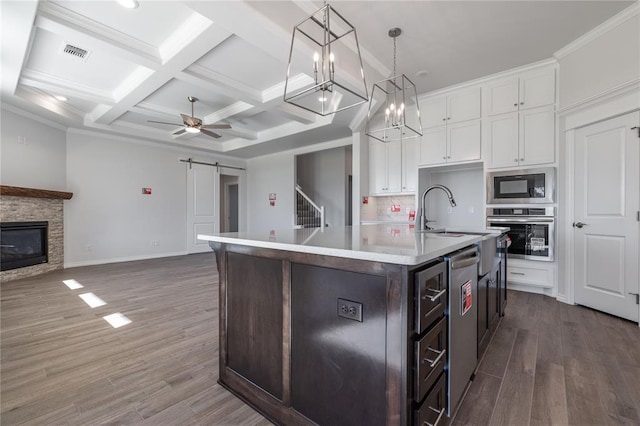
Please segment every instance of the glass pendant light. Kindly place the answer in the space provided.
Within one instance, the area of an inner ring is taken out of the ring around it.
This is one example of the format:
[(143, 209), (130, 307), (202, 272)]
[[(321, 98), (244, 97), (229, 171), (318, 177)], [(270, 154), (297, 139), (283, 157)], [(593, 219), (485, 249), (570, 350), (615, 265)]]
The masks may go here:
[(368, 101), (368, 94), (356, 32), (355, 28), (330, 6), (325, 1), (324, 6), (299, 24), (294, 27), (285, 84), (284, 101), (323, 116), (335, 113)]
[(416, 88), (412, 81), (404, 75), (396, 76), (396, 39), (401, 33), (401, 28), (391, 28), (387, 34), (393, 39), (394, 48), (393, 53), (393, 76), (378, 83), (374, 84), (370, 101), (365, 133), (369, 136), (382, 142), (388, 142), (422, 136), (422, 129)]

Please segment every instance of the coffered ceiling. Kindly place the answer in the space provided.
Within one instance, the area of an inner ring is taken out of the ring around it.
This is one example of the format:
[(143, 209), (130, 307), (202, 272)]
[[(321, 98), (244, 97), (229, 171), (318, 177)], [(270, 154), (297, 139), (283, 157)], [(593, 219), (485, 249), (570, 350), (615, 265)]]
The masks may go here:
[[(323, 5), (320, 1), (140, 1), (137, 9), (125, 9), (115, 1), (2, 1), (2, 102), (70, 127), (87, 129), (246, 158), (348, 136), (362, 124), (366, 106), (323, 118), (283, 102), (284, 81), (293, 27)], [(368, 86), (391, 75), (393, 45), (386, 31), (397, 26), (404, 30), (398, 41), (398, 71), (413, 79), (422, 93), (551, 57), (554, 52), (630, 5), (631, 1), (333, 1), (332, 5), (357, 28)], [(231, 129), (213, 130), (221, 135), (218, 140), (202, 134), (183, 133), (175, 137), (172, 133), (182, 128), (180, 113), (192, 115), (188, 96), (196, 96), (195, 113), (206, 124), (231, 124)], [(67, 45), (87, 51), (83, 58), (64, 52)], [(178, 123), (172, 126), (148, 121)], [(55, 96), (64, 96), (69, 100), (60, 102)]]

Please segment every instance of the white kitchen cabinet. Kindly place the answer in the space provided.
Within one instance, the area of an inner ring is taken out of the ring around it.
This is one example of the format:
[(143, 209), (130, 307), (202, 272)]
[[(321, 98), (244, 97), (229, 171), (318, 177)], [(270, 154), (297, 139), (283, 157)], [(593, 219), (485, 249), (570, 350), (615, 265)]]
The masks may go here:
[(371, 195), (382, 195), (402, 192), (402, 143), (399, 141), (385, 143), (369, 138), (369, 191)]
[(369, 139), (369, 172), (370, 195), (380, 195), (406, 193), (414, 193), (417, 187), (418, 173), (418, 139), (412, 138), (406, 140), (384, 143), (373, 139)]
[(420, 159), (419, 166), (465, 161), (479, 160), (481, 156), (481, 135), (480, 120), (469, 121), (441, 126), (425, 130), (420, 142)]
[(401, 180), (402, 188), (401, 192), (415, 192), (417, 188), (418, 174), (418, 138), (410, 138), (412, 139), (403, 140), (401, 148), (402, 161), (401, 168)]
[(438, 96), (421, 100), (419, 104), (420, 108), (421, 121), (423, 128), (428, 128), (480, 118), (481, 112), (481, 90), (479, 86), (473, 88), (452, 92), (446, 95)]
[(507, 270), (507, 279), (509, 283), (536, 287), (553, 288), (555, 281), (555, 267), (554, 263), (540, 262), (517, 259), (509, 259)]
[(488, 148), (488, 168), (498, 168), (544, 164), (555, 162), (555, 113), (553, 107), (543, 107), (490, 117), (485, 121), (486, 137)]
[(498, 81), (486, 87), (484, 97), (485, 101), (484, 110), (486, 115), (490, 116), (548, 105), (553, 105), (555, 102), (555, 69), (545, 69), (522, 74), (522, 75), (515, 77)]

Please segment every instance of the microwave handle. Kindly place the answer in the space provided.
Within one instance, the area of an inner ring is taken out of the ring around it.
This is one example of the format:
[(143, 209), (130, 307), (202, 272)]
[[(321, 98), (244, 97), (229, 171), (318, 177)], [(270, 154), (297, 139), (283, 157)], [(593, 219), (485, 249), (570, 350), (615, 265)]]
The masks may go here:
[(530, 224), (543, 223), (553, 223), (555, 219), (551, 218), (534, 218), (536, 219), (528, 218), (489, 218), (486, 220), (490, 223), (526, 223)]

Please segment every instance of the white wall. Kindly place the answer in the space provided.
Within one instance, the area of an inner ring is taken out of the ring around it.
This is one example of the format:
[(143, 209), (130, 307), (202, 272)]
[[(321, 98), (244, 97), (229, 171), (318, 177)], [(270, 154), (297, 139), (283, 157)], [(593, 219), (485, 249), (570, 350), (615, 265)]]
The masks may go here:
[[(247, 223), (249, 232), (282, 229), (291, 229), (294, 225), (295, 179), (295, 159), (296, 155), (325, 150), (351, 144), (351, 138), (323, 143), (312, 146), (251, 159), (247, 160), (247, 186), (248, 190), (247, 201)], [(269, 205), (268, 193), (276, 193), (277, 199), (274, 208)]]
[(485, 189), (485, 178), (483, 169), (481, 165), (467, 169), (460, 169), (432, 168), (419, 170), (419, 192), (420, 196), (428, 186), (438, 184), (444, 185), (452, 191), (457, 206), (452, 208), (449, 203), (447, 195), (441, 190), (432, 190), (427, 196), (427, 217), (431, 220), (436, 220), (435, 224), (430, 222), (429, 226), (437, 228), (441, 227), (465, 230), (482, 229), (486, 228), (484, 207)]
[(559, 106), (563, 108), (602, 93), (608, 90), (640, 78), (640, 17), (636, 14), (625, 21), (620, 25), (605, 32), (598, 37), (591, 40), (586, 44), (559, 59)]
[[(178, 162), (180, 158), (194, 157), (198, 161), (215, 162), (217, 158), (191, 153), (187, 150), (131, 140), (71, 129), (67, 136), (67, 190), (74, 193), (73, 198), (65, 203), (65, 266), (74, 266), (186, 254), (187, 188), (187, 163)], [(152, 195), (142, 195), (142, 187), (152, 188)], [(219, 160), (223, 163), (234, 165), (233, 161)], [(151, 240), (158, 241), (158, 245), (153, 245)]]
[(66, 172), (66, 133), (60, 125), (48, 125), (38, 120), (35, 116), (25, 113), (19, 114), (9, 110), (4, 104), (1, 110), (0, 167), (0, 181), (4, 185), (62, 191), (67, 191)]

